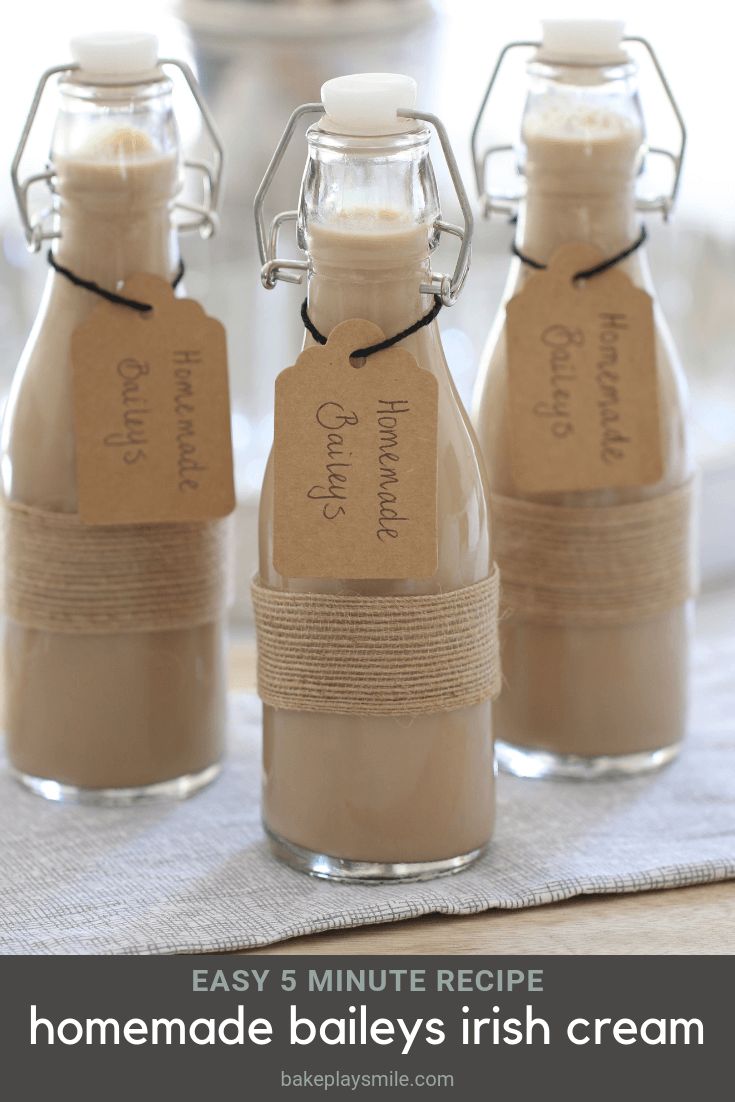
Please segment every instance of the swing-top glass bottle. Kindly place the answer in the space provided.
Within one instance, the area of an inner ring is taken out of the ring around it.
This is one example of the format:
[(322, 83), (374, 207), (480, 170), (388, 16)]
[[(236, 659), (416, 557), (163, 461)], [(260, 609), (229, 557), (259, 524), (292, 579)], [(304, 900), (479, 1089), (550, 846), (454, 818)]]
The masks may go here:
[[(112, 292), (127, 278), (141, 271), (173, 281), (180, 265), (176, 230), (197, 228), (207, 236), (213, 228), (222, 150), (192, 73), (183, 62), (160, 60), (155, 36), (147, 34), (81, 36), (72, 42), (73, 63), (48, 70), (41, 79), (13, 165), (16, 194), (29, 245), (35, 251), (51, 240), (55, 264)], [(19, 779), (34, 792), (51, 799), (125, 803), (143, 798), (187, 795), (213, 779), (220, 767), (225, 717), (224, 618), (175, 631), (54, 632), (8, 618), (5, 628), (6, 729), (10, 761)], [(70, 349), (72, 334), (102, 301), (58, 272), (50, 270), (40, 310), (14, 379), (3, 425), (3, 491), (9, 506), (73, 516), (78, 510)], [(179, 132), (172, 107), (172, 83), (164, 68), (173, 65), (184, 73), (215, 145), (214, 163), (196, 163), (207, 179), (208, 198), (204, 206), (182, 202), (183, 164)], [(41, 95), (54, 77), (59, 103), (47, 170), (22, 181), (20, 167)], [(51, 190), (51, 209), (32, 215), (28, 196), (38, 184)]]
[[(645, 200), (636, 195), (645, 158), (650, 157), (638, 93), (637, 66), (626, 45), (632, 41), (647, 49), (665, 83), (653, 51), (643, 39), (623, 39), (623, 25), (613, 21), (547, 21), (542, 43), (514, 43), (502, 51), (472, 136), (477, 177), (486, 211), (517, 216), (516, 240), (521, 254), (544, 266), (565, 243), (593, 244), (605, 259), (625, 250), (641, 235), (640, 210), (659, 210), (668, 215), (677, 191), (686, 134), (666, 83), (665, 87), (681, 127), (681, 148), (668, 156), (676, 173), (670, 194)], [(659, 766), (675, 757), (685, 730), (687, 711), (687, 665), (691, 626), (691, 601), (637, 623), (588, 626), (544, 624), (512, 613), (500, 621), (505, 689), (492, 708), (499, 760), (505, 769), (523, 776), (567, 775), (582, 777), (634, 773)], [(536, 495), (519, 493), (513, 474), (505, 304), (521, 291), (535, 270), (517, 258), (512, 261), (504, 297), (484, 351), (476, 390), (473, 419), (488, 469), (491, 494), (583, 509), (645, 500), (682, 486), (693, 474), (686, 422), (686, 384), (669, 332), (654, 297), (655, 353), (664, 476), (657, 483), (638, 487)], [(516, 157), (526, 190), (522, 199), (492, 193), (493, 168), (514, 147), (498, 145), (483, 153), (478, 142), (482, 116), (503, 59), (514, 47), (534, 48), (527, 65), (527, 93)], [(638, 248), (618, 266), (638, 286), (653, 294), (645, 248)]]
[[(489, 840), (493, 822), (493, 766), (489, 701), (456, 710), (412, 717), (305, 713), (264, 705), (264, 822), (276, 854), (294, 867), (323, 876), (356, 879), (422, 878), (458, 870), (477, 857)], [(357, 317), (376, 323), (387, 336), (401, 331), (430, 311), (434, 290), (450, 305), (462, 284), (468, 259), (471, 213), (467, 205), (461, 257), (454, 278), (431, 275), (430, 257), (442, 228), (438, 195), (429, 153), (430, 127), (414, 109), (415, 82), (380, 73), (330, 81), (323, 89), (324, 105), (309, 105), (294, 114), (272, 165), (272, 170), (299, 118), (310, 110), (323, 116), (307, 132), (308, 154), (298, 207), (298, 240), (308, 259), (286, 262), (276, 259), (277, 235), (266, 233), (261, 208), (270, 173), (256, 200), (266, 287), (298, 270), (308, 273), (308, 313), (312, 322), (325, 336), (344, 320)], [(425, 580), (333, 580), (283, 577), (273, 563), (273, 468), (270, 460), (262, 492), (260, 519), (260, 583), (277, 591), (416, 596), (464, 587), (488, 577), (492, 561), (484, 476), (471, 428), (448, 371), (437, 323), (433, 321), (401, 343), (438, 382), (438, 571)]]

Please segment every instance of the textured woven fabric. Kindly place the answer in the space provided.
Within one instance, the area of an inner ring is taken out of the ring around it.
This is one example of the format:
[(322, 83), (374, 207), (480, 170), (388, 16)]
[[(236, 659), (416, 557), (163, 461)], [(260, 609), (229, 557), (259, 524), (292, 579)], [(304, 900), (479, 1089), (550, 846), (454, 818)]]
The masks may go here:
[(275, 707), (322, 713), (370, 715), (415, 715), (450, 711), (496, 697), (501, 687), (498, 627), (499, 573), (496, 566), (488, 579), (456, 590), (413, 596), (371, 596), (347, 594), (282, 592), (262, 586), (255, 579), (251, 586), (258, 642), (258, 687), (261, 700)]
[(230, 519), (191, 523), (87, 526), (81, 523), (78, 514), (48, 511), (6, 501), (2, 503), (4, 608), (8, 618), (24, 626), (57, 632), (104, 634), (119, 632), (143, 632), (175, 629), (210, 623), (225, 616), (230, 597), (232, 530)]
[(603, 507), (566, 507), (491, 495), (495, 554), (501, 570), (504, 608), (522, 619), (551, 624), (624, 624), (652, 618), (692, 597), (696, 591), (696, 557), (694, 543), (694, 479), (674, 490), (639, 502)]
[(228, 950), (261, 945), (309, 932), (405, 919), (430, 913), (467, 914), (493, 908), (518, 909), (588, 893), (625, 892), (735, 878), (735, 639), (724, 637), (698, 645), (695, 666), (695, 707), (685, 751), (677, 762), (653, 776), (615, 782), (538, 782), (499, 777), (498, 831), (489, 854), (465, 873), (427, 883), (366, 886), (322, 883), (281, 867), (270, 858), (259, 826), (259, 705), (254, 697), (233, 698), (231, 747), (227, 769), (212, 787), (184, 804), (123, 809), (97, 809), (47, 804), (21, 790), (4, 771), (0, 776), (0, 951), (7, 953), (138, 953)]

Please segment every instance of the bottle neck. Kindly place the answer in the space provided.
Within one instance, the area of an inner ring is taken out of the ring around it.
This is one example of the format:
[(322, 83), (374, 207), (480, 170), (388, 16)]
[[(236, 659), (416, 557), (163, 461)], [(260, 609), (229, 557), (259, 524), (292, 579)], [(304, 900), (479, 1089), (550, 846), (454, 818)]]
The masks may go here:
[(517, 231), (517, 242), (522, 251), (542, 263), (547, 263), (555, 251), (564, 244), (574, 242), (586, 242), (598, 248), (606, 257), (623, 250), (637, 238), (640, 231), (640, 217), (636, 211), (634, 183), (630, 181), (615, 191), (578, 193), (567, 191), (552, 191), (529, 182), (526, 198), (520, 209)]
[(56, 260), (82, 278), (94, 281), (112, 291), (134, 274), (144, 272), (171, 280), (179, 266), (178, 238), (172, 224), (170, 205), (166, 203), (130, 208), (115, 215), (77, 201), (66, 201), (62, 199), (59, 206), (59, 223), (60, 235), (55, 248)]
[(635, 187), (645, 148), (643, 121), (638, 101), (635, 66), (630, 62), (611, 66), (569, 66), (532, 62), (529, 66), (529, 91), (521, 127), (521, 167), (526, 180), (526, 198), (519, 220), (517, 240), (521, 248), (539, 262), (547, 263), (555, 250), (566, 243), (583, 242), (597, 247), (607, 257), (626, 249), (638, 236), (640, 229), (636, 208)]
[(172, 221), (173, 204), (182, 184), (180, 140), (171, 104), (170, 81), (159, 78), (133, 86), (102, 86), (70, 80), (61, 84), (61, 107), (56, 122), (51, 148), (56, 206), (60, 236), (55, 247), (57, 260), (80, 276), (110, 289), (140, 271), (169, 279), (178, 267), (178, 247)]
[(326, 334), (339, 323), (351, 318), (361, 318), (378, 325), (387, 336), (409, 327), (431, 307), (431, 296), (422, 293), (420, 287), (428, 281), (430, 274), (427, 235), (414, 226), (409, 235), (388, 234), (384, 236), (316, 233), (310, 239), (310, 271), (308, 283), (308, 301), (310, 317), (319, 330)]
[(315, 325), (325, 334), (345, 319), (360, 318), (374, 322), (389, 336), (413, 324), (430, 308), (431, 298), (419, 290), (429, 279), (429, 255), (437, 239), (436, 223), (440, 214), (435, 178), (429, 157), (429, 131), (424, 125), (390, 135), (360, 136), (335, 134), (316, 125), (308, 131), (309, 153), (299, 200), (299, 243), (309, 257), (310, 270), (308, 294), (310, 315)]

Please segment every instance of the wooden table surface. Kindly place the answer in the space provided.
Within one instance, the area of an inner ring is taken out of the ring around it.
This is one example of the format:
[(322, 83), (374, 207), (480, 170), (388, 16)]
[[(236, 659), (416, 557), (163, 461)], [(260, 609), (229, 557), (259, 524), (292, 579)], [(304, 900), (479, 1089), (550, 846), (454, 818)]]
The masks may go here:
[[(735, 954), (735, 885), (734, 881), (693, 887), (622, 895), (593, 896), (517, 911), (494, 911), (466, 917), (430, 916), (420, 919), (315, 935), (291, 940), (254, 952), (271, 954), (415, 954), (450, 953), (481, 954), (589, 954), (608, 953), (631, 954)], [(732, 633), (735, 622), (735, 590), (710, 595), (699, 602), (698, 630), (714, 641), (719, 633)], [(254, 684), (254, 652), (252, 643), (241, 642), (232, 647), (231, 682), (234, 689), (252, 691)]]

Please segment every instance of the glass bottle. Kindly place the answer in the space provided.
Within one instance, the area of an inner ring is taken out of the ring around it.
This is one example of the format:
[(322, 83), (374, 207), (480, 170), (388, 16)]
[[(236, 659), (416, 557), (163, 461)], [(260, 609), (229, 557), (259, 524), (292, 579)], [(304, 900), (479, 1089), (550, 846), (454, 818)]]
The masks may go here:
[[(46, 798), (95, 802), (125, 802), (152, 796), (185, 796), (212, 780), (220, 767), (225, 716), (224, 620), (173, 630), (98, 634), (47, 631), (8, 619), (4, 632), (7, 750), (16, 776), (30, 789)], [(59, 107), (51, 144), (48, 180), (53, 196), (53, 225), (32, 219), (21, 205), (31, 248), (52, 238), (55, 262), (111, 291), (128, 277), (143, 271), (172, 281), (180, 264), (173, 213), (182, 184), (183, 166), (178, 129), (171, 105), (172, 84), (159, 64), (154, 35), (85, 36), (71, 42), (76, 64), (46, 73), (38, 93), (52, 72), (59, 72)], [(102, 300), (50, 269), (39, 313), (15, 375), (4, 419), (2, 442), (3, 490), (7, 504), (73, 515), (78, 510), (70, 353), (71, 335)], [(33, 108), (14, 165), (16, 175), (33, 117)]]
[[(490, 705), (489, 700), (471, 707), (416, 717), (319, 714), (264, 707), (263, 819), (276, 855), (294, 867), (323, 876), (362, 879), (418, 878), (450, 872), (465, 866), (481, 852), (490, 838), (495, 810)], [(429, 152), (430, 128), (417, 118), (397, 118), (395, 107), (385, 126), (376, 120), (380, 76), (340, 78), (353, 83), (355, 118), (325, 116), (307, 131), (308, 152), (298, 209), (299, 245), (306, 251), (308, 271), (308, 312), (322, 335), (354, 316), (376, 323), (388, 335), (401, 331), (428, 312), (432, 298), (421, 290), (431, 280), (430, 255), (438, 239), (439, 203)], [(400, 343), (438, 382), (438, 571), (425, 580), (332, 580), (283, 577), (273, 564), (273, 468), (270, 460), (265, 474), (260, 511), (260, 584), (281, 591), (385, 595), (434, 593), (466, 586), (489, 577), (492, 559), (484, 476), (471, 427), (448, 370), (435, 320)], [(415, 101), (415, 83), (408, 78), (389, 78), (395, 82), (407, 108)], [(304, 347), (314, 342), (307, 333)]]
[[(499, 764), (513, 773), (535, 777), (555, 774), (585, 777), (646, 771), (674, 758), (684, 734), (687, 714), (687, 665), (691, 626), (691, 602), (686, 602), (647, 620), (604, 626), (542, 624), (515, 614), (501, 619), (504, 689), (493, 711)], [(570, 242), (589, 242), (610, 258), (636, 241), (640, 232), (638, 209), (657, 206), (636, 199), (636, 185), (647, 149), (638, 93), (637, 65), (621, 45), (622, 24), (587, 21), (552, 22), (544, 25), (544, 40), (527, 64), (528, 88), (521, 129), (519, 170), (525, 179), (525, 195), (518, 212), (516, 239), (521, 253), (544, 265), (559, 247)], [(505, 332), (505, 303), (520, 291), (534, 270), (514, 257), (501, 307), (486, 346), (477, 385), (473, 419), (488, 469), (491, 494), (581, 508), (640, 501), (679, 488), (693, 473), (687, 432), (685, 380), (667, 326), (654, 299), (655, 349), (663, 456), (663, 477), (654, 485), (571, 493), (521, 494), (516, 487), (511, 469), (508, 373)], [(619, 265), (635, 285), (653, 293), (645, 248), (639, 248)], [(669, 197), (659, 203), (667, 213)]]

